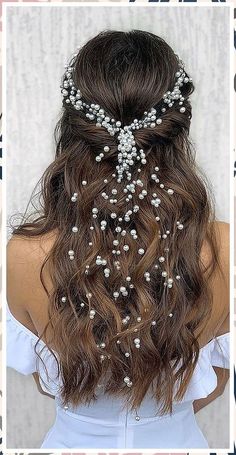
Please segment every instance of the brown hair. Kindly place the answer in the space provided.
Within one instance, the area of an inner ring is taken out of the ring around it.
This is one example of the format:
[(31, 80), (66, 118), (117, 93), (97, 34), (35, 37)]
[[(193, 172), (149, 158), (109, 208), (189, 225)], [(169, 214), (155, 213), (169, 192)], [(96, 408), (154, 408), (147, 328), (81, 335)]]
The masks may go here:
[[(186, 110), (184, 114), (174, 105), (161, 114), (162, 124), (155, 128), (140, 129), (134, 133), (137, 146), (146, 150), (147, 164), (143, 167), (142, 180), (150, 195), (154, 190), (162, 202), (159, 208), (160, 222), (156, 221), (156, 213), (148, 195), (142, 202), (135, 194), (132, 202), (140, 206), (131, 227), (138, 231), (138, 244), (127, 231), (126, 240), (121, 239), (120, 269), (116, 270), (111, 252), (115, 237), (114, 222), (110, 215), (114, 207), (100, 195), (106, 189), (108, 193), (113, 187), (111, 176), (117, 163), (117, 139), (109, 135), (104, 128), (99, 128), (81, 112), (64, 102), (62, 115), (55, 131), (57, 145), (55, 159), (45, 172), (42, 181), (42, 211), (33, 222), (24, 222), (14, 230), (14, 235), (37, 236), (56, 230), (57, 234), (55, 242), (45, 261), (50, 264), (54, 293), (49, 296), (49, 322), (44, 332), (46, 338), (48, 325), (53, 329), (53, 347), (58, 354), (58, 363), (63, 383), (62, 399), (75, 405), (96, 399), (95, 388), (106, 377), (105, 388), (107, 393), (126, 397), (133, 408), (139, 406), (149, 387), (154, 384), (153, 395), (162, 405), (160, 412), (172, 412), (173, 387), (177, 380), (179, 385), (175, 399), (182, 399), (199, 356), (199, 343), (196, 333), (210, 314), (213, 299), (207, 282), (217, 263), (217, 246), (213, 227), (214, 213), (207, 186), (195, 163), (193, 151), (188, 135), (191, 117), (191, 107), (188, 97), (193, 91), (193, 85), (190, 81), (182, 87)], [(75, 81), (88, 103), (98, 103), (110, 116), (126, 125), (143, 116), (144, 111), (154, 107), (158, 110), (164, 93), (173, 88), (179, 60), (164, 39), (147, 32), (135, 30), (129, 32), (106, 31), (91, 39), (78, 53), (75, 63)], [(180, 276), (181, 280), (174, 280), (173, 289), (163, 288), (163, 278), (155, 265), (159, 256), (166, 256), (166, 246), (169, 250), (165, 268), (169, 276)], [(127, 274), (131, 275), (134, 287), (126, 298), (120, 295), (116, 303), (111, 293), (125, 282)], [(204, 240), (210, 245), (212, 260), (206, 271), (200, 259), (200, 253)], [(175, 194), (170, 198), (150, 177), (151, 170), (159, 166), (158, 178), (168, 188), (173, 188)], [(127, 203), (123, 192), (124, 184), (120, 184), (117, 196), (116, 212), (121, 216)], [(95, 261), (98, 254), (105, 258), (112, 273), (108, 281)], [(99, 208), (99, 220), (94, 222), (94, 230), (90, 232), (92, 207)], [(104, 144), (111, 148), (100, 164), (95, 161), (95, 156), (103, 150)], [(160, 241), (159, 234), (173, 227), (174, 230), (167, 237), (166, 242)], [(129, 389), (123, 380), (128, 373), (134, 385)], [(135, 348), (134, 339), (141, 334), (141, 349)], [(181, 232), (175, 227), (179, 219), (184, 220), (184, 228)], [(68, 249), (75, 250), (75, 261), (68, 260)], [(146, 249), (142, 257), (137, 254), (137, 245)], [(100, 220), (107, 220), (106, 231), (100, 229)], [(88, 317), (91, 307), (97, 312), (93, 320)], [(76, 204), (70, 201), (74, 192), (79, 193)], [(144, 279), (144, 273), (148, 270), (151, 276), (150, 283)], [(77, 236), (70, 231), (73, 225), (79, 226)], [(125, 254), (122, 247), (127, 241), (131, 247)], [(61, 298), (66, 295), (67, 303), (62, 303)], [(124, 319), (127, 315), (131, 318), (126, 324)], [(105, 342), (105, 349), (98, 345)], [(86, 265), (91, 266), (86, 274)], [(81, 185), (84, 179), (88, 185)], [(103, 179), (108, 179), (106, 186)], [(127, 351), (131, 356), (125, 357)], [(41, 276), (43, 282), (43, 266)]]

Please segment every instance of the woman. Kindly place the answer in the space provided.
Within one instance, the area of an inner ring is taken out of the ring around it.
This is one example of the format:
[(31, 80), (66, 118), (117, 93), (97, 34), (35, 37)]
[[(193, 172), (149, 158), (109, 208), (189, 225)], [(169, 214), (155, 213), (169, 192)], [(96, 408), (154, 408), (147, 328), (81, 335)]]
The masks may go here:
[(191, 117), (190, 95), (195, 88), (182, 62), (164, 40), (150, 33), (135, 30), (130, 32), (106, 31), (93, 38), (73, 56), (66, 68), (62, 83), (63, 111), (56, 131), (57, 145), (55, 159), (45, 172), (42, 181), (42, 210), (36, 218), (15, 228), (8, 246), (8, 365), (25, 374), (33, 374), (41, 391), (55, 398), (57, 414), (55, 422), (42, 443), (41, 448), (205, 448), (209, 445), (196, 423), (194, 413), (221, 394), (228, 379), (229, 303), (228, 225), (215, 219), (211, 201), (204, 182), (195, 163), (188, 135)]

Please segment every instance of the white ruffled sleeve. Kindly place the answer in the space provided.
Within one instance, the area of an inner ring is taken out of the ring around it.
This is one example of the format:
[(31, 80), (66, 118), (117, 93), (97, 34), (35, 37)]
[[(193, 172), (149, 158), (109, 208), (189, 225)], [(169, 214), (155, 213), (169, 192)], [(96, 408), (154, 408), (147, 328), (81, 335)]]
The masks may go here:
[(213, 348), (211, 352), (211, 362), (212, 366), (220, 367), (222, 368), (229, 369), (230, 367), (230, 336), (229, 332), (226, 333), (216, 337), (214, 340)]
[[(230, 367), (230, 351), (229, 347), (230, 343), (230, 333), (228, 332), (214, 338), (200, 349), (199, 356), (196, 366), (182, 401), (193, 401), (202, 398), (204, 398), (214, 391), (217, 386), (217, 376), (213, 366), (229, 369)], [(174, 388), (178, 389), (178, 383)]]
[[(38, 340), (37, 336), (15, 318), (10, 311), (8, 305), (6, 305), (6, 362), (7, 366), (12, 368), (21, 373), (25, 375), (31, 374), (37, 371), (36, 366), (36, 362), (38, 357), (36, 352), (35, 352), (34, 348)], [(41, 340), (39, 340), (39, 346), (38, 350), (40, 351), (41, 347)]]

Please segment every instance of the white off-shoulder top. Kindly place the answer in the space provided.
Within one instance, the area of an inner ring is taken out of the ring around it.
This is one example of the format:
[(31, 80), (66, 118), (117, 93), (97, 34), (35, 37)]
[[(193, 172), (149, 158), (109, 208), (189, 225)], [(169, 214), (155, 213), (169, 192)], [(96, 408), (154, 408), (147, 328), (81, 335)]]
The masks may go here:
[(173, 415), (157, 416), (157, 405), (148, 392), (138, 411), (139, 420), (137, 420), (137, 414), (124, 407), (124, 403), (121, 398), (112, 397), (103, 393), (102, 383), (97, 391), (98, 399), (91, 405), (80, 405), (76, 409), (71, 406), (62, 408), (60, 397), (61, 380), (58, 376), (56, 360), (43, 341), (39, 339), (37, 352), (44, 348), (40, 354), (42, 362), (39, 358), (34, 348), (39, 338), (14, 317), (7, 304), (7, 366), (25, 375), (38, 371), (40, 375), (40, 383), (44, 391), (55, 396), (55, 402), (57, 414), (54, 424), (45, 437), (41, 447), (53, 449), (60, 448), (110, 448), (158, 448), (179, 449), (204, 448), (209, 447), (207, 441), (197, 424), (194, 413), (192, 404), (194, 400), (208, 396), (217, 387), (217, 377), (213, 366), (229, 369), (229, 332), (214, 338), (200, 349), (199, 358), (186, 392), (181, 402), (173, 401)]

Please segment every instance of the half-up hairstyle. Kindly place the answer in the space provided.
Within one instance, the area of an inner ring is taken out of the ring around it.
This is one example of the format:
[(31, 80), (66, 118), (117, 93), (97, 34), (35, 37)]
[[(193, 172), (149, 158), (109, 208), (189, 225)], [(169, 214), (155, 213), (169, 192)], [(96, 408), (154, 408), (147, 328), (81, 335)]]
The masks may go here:
[[(179, 58), (164, 40), (148, 32), (136, 30), (129, 32), (105, 31), (87, 42), (73, 58), (73, 83), (81, 92), (85, 110), (75, 108), (76, 98), (64, 98), (61, 118), (55, 131), (57, 145), (55, 158), (42, 177), (42, 211), (33, 222), (25, 222), (15, 229), (14, 234), (26, 236), (40, 236), (55, 230), (56, 238), (42, 268), (41, 278), (43, 283), (43, 270), (46, 263), (50, 264), (53, 293), (48, 294), (49, 304), (49, 322), (42, 335), (46, 340), (49, 326), (54, 337), (48, 343), (58, 354), (58, 365), (63, 384), (61, 394), (64, 404), (70, 403), (76, 406), (96, 399), (96, 387), (103, 382), (105, 391), (110, 394), (125, 397), (133, 409), (138, 408), (150, 386), (157, 402), (161, 404), (160, 413), (172, 412), (173, 399), (182, 400), (199, 356), (199, 336), (212, 310), (212, 297), (207, 283), (217, 264), (217, 248), (214, 230), (214, 212), (206, 183), (196, 165), (189, 135), (191, 108), (189, 98), (195, 87), (185, 71), (186, 81), (181, 86), (182, 99), (164, 104), (165, 94), (173, 90), (179, 68)], [(132, 166), (132, 179), (116, 183), (116, 171), (119, 141), (118, 134), (111, 134), (102, 124), (98, 125), (89, 107), (94, 104), (121, 128), (141, 119), (149, 112), (154, 113), (154, 125), (132, 129), (135, 147), (143, 153), (143, 165), (136, 161)], [(201, 250), (205, 240), (210, 247), (212, 260), (206, 268), (201, 261)], [(132, 183), (135, 189), (127, 198), (126, 185)], [(124, 213), (132, 213), (131, 219), (124, 220)]]

